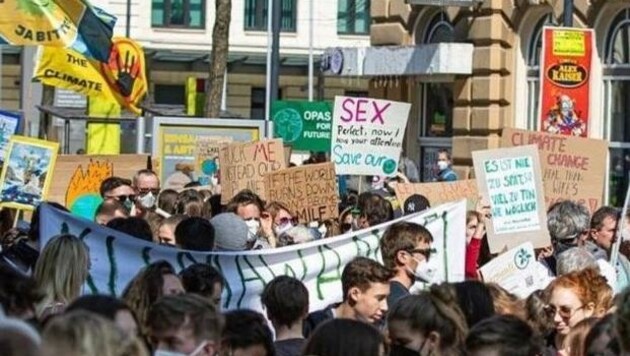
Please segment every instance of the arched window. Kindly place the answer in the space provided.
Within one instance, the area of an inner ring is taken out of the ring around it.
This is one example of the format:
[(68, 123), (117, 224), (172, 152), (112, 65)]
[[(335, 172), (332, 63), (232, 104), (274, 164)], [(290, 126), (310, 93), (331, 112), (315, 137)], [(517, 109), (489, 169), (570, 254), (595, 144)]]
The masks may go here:
[[(420, 86), (421, 90), (418, 91), (420, 106), (420, 131), (419, 135), (421, 180), (425, 182), (434, 181), (437, 177), (436, 163), (439, 149), (446, 149), (451, 150), (452, 146), (453, 116), (453, 78), (445, 78), (444, 81), (421, 82)], [(420, 23), (416, 31), (416, 43), (420, 45), (425, 44), (450, 43), (455, 41), (455, 33), (453, 25), (449, 22), (447, 14), (442, 11), (433, 16), (426, 26), (422, 27)]]
[(542, 31), (544, 26), (552, 26), (554, 23), (553, 16), (549, 14), (541, 18), (536, 24), (529, 41), (527, 56), (527, 84), (528, 88), (527, 105), (527, 128), (530, 130), (537, 130), (540, 114), (540, 62), (542, 50)]
[(610, 173), (608, 190), (609, 194), (609, 204), (617, 206), (623, 205), (628, 184), (630, 171), (630, 7), (623, 10), (615, 16), (606, 37), (604, 59), (604, 83), (605, 107), (604, 136), (610, 143)]

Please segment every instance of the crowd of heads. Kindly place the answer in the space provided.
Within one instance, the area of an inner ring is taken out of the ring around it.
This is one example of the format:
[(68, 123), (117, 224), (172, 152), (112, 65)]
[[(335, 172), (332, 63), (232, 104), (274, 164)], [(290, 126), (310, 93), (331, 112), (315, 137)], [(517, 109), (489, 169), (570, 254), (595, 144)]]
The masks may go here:
[[(504, 355), (508, 356), (561, 355), (630, 355), (630, 263), (622, 248), (617, 263), (610, 263), (622, 219), (617, 208), (603, 207), (594, 212), (572, 201), (559, 201), (549, 208), (547, 225), (552, 239), (549, 247), (536, 250), (536, 265), (545, 276), (546, 286), (525, 296), (518, 296), (496, 284), (484, 282), (478, 268), (498, 256), (490, 251), (485, 228), (492, 216), (482, 201), (466, 215), (465, 281), (446, 283), (438, 280), (432, 263), (434, 238), (426, 227), (403, 220), (390, 224), (379, 241), (380, 261), (358, 256), (338, 269), (339, 299), (317, 311), (311, 303), (320, 292), (289, 276), (278, 276), (266, 283), (260, 295), (261, 312), (247, 309), (225, 310), (221, 297), (230, 284), (213, 265), (196, 263), (179, 270), (165, 260), (154, 262), (137, 271), (120, 296), (90, 295), (85, 289), (90, 286), (91, 253), (81, 236), (63, 234), (53, 237), (43, 246), (39, 237), (40, 208), (34, 211), (29, 228), (11, 228), (4, 223), (0, 261), (0, 355), (103, 355), (107, 356), (242, 355), (305, 355), (328, 356), (357, 355)], [(301, 244), (387, 223), (407, 213), (430, 208), (426, 197), (414, 197), (412, 206), (393, 204), (391, 187), (344, 194), (340, 200), (338, 219), (305, 222), (283, 202), (265, 201), (252, 191), (242, 190), (223, 205), (220, 192), (194, 183), (180, 190), (162, 189), (156, 173), (143, 169), (130, 179), (111, 177), (103, 181), (100, 190), (103, 201), (95, 211), (94, 222), (122, 233), (124, 237), (188, 251), (238, 251), (279, 248)], [(448, 152), (439, 153), (445, 169), (451, 167)], [(4, 211), (3, 220), (14, 218)]]

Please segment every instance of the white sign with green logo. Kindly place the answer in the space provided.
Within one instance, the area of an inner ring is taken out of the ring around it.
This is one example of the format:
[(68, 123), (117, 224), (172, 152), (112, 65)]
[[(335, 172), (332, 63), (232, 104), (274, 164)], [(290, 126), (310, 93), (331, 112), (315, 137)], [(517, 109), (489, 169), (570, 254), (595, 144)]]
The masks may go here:
[(411, 105), (407, 103), (366, 98), (343, 97), (339, 96), (335, 98), (333, 120), (331, 151), (331, 160), (336, 164), (336, 174), (384, 176), (391, 177), (396, 175), (406, 126)]

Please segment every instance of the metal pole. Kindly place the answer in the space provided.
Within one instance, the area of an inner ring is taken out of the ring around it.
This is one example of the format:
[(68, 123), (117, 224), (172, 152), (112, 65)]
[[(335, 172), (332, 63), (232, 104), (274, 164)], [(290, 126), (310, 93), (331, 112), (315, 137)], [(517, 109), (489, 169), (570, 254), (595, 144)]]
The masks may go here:
[[(265, 102), (270, 104), (271, 100), (271, 72), (272, 50), (272, 44), (273, 40), (272, 31), (273, 0), (268, 0), (267, 23), (267, 46), (266, 81), (266, 97)], [(265, 121), (270, 122), (270, 105), (268, 105), (267, 110), (265, 110)], [(256, 118), (250, 118), (253, 119), (258, 119)]]
[(310, 0), (309, 3), (309, 52), (308, 75), (308, 95), (309, 101), (313, 101), (314, 91), (314, 87), (313, 52), (314, 23), (314, 0)]
[(146, 129), (145, 120), (146, 120), (144, 115), (137, 117), (136, 122), (136, 153), (139, 154), (143, 154), (145, 150), (145, 141)]
[(573, 27), (573, 0), (564, 0), (564, 10), (563, 23), (565, 27)]
[(280, 60), (279, 47), (281, 23), (281, 0), (273, 0), (272, 33), (272, 43), (271, 64), (270, 101), (268, 102), (267, 111), (270, 112), (272, 103), (278, 99), (278, 94), (280, 70)]
[(131, 10), (131, 0), (127, 0), (126, 5), (126, 28), (125, 33), (127, 38), (130, 38), (130, 30)]
[(221, 111), (227, 111), (227, 87), (228, 75), (228, 71), (227, 66), (224, 75), (221, 104)]

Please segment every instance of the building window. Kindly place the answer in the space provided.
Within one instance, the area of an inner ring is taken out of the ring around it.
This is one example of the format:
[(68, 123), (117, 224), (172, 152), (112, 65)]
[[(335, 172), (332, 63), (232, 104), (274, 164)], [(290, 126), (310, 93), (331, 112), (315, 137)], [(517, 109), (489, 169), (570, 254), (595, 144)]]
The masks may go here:
[(338, 34), (346, 34), (365, 35), (369, 34), (371, 17), (370, 16), (370, 0), (338, 0), (338, 9), (337, 30)]
[[(245, 30), (250, 31), (267, 31), (267, 24), (268, 2), (274, 0), (245, 0)], [(281, 32), (296, 32), (296, 26), (297, 0), (281, 0)]]
[[(266, 89), (253, 87), (251, 90), (250, 107), (250, 119), (260, 120), (264, 120), (266, 116), (266, 112), (267, 108), (266, 103)], [(281, 100), (282, 96), (282, 90), (278, 88), (278, 100)]]
[(542, 39), (543, 27), (554, 25), (553, 15), (549, 14), (539, 20), (534, 29), (531, 36), (528, 48), (527, 63), (527, 111), (527, 130), (537, 130), (539, 125), (540, 113), (540, 61), (542, 53)]
[(609, 141), (610, 153), (610, 163), (608, 189), (609, 204), (615, 206), (623, 206), (626, 192), (630, 178), (630, 7), (620, 12), (615, 18), (606, 37), (604, 72), (605, 118), (605, 138)]
[(364, 98), (369, 97), (369, 92), (367, 91), (345, 90), (345, 96), (352, 97), (360, 98)]
[(448, 17), (443, 11), (435, 15), (427, 27), (424, 38), (424, 43), (449, 43), (454, 42), (455, 37), (453, 25), (448, 21)]
[(184, 85), (158, 84), (154, 84), (154, 101), (156, 104), (173, 105), (185, 105), (185, 94), (186, 90)]
[(152, 0), (152, 27), (196, 28), (205, 28), (205, 0)]

